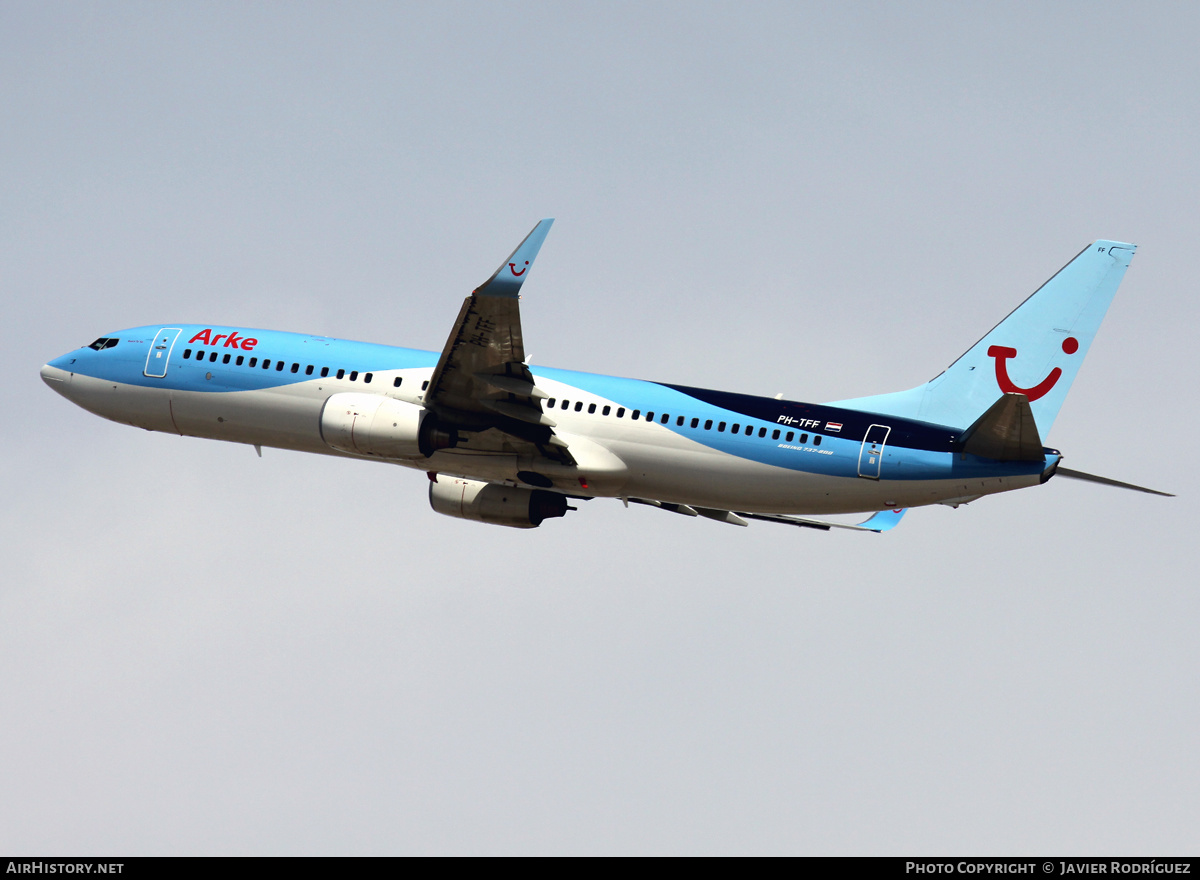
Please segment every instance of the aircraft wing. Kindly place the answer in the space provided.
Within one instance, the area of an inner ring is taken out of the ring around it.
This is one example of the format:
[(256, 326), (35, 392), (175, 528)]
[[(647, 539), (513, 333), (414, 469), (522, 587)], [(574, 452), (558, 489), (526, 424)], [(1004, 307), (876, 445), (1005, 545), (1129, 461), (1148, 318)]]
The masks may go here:
[(536, 387), (526, 364), (519, 310), (519, 291), (554, 220), (546, 219), (539, 222), (495, 273), (466, 298), (425, 393), (424, 405), (437, 414), (440, 420), (472, 433), (499, 431), (509, 446), (514, 439), (536, 446), (538, 452), (555, 461), (573, 464), (563, 442), (554, 436), (555, 422), (542, 412), (540, 400), (548, 396)]
[(894, 528), (906, 512), (906, 509), (879, 511), (863, 523), (851, 524), (820, 521), (785, 515), (742, 513), (740, 515), (747, 518), (821, 530), (828, 530), (833, 528), (880, 533)]
[(826, 531), (834, 528), (881, 533), (895, 527), (906, 513), (906, 509), (879, 511), (862, 523), (854, 524), (830, 522), (777, 514), (761, 514), (741, 511), (735, 512), (653, 500), (629, 497), (626, 502), (641, 504), (688, 516), (700, 516), (738, 526), (748, 526), (747, 520), (758, 520)]

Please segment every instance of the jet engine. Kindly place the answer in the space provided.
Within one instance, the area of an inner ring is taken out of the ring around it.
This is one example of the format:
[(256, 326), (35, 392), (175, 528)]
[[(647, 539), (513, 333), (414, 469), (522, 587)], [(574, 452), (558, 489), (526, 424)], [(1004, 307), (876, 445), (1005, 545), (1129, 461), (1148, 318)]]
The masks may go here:
[(456, 430), (441, 428), (435, 415), (421, 406), (381, 395), (354, 393), (340, 393), (331, 396), (325, 403), (320, 416), (320, 430), (323, 440), (333, 448), (347, 453), (385, 458), (407, 458), (430, 457), (436, 450), (454, 447), (458, 441)]
[(430, 482), (429, 497), (431, 506), (436, 512), (449, 516), (492, 524), (520, 528), (535, 528), (546, 519), (564, 516), (569, 507), (565, 496), (552, 492), (449, 477), (439, 474), (434, 482)]

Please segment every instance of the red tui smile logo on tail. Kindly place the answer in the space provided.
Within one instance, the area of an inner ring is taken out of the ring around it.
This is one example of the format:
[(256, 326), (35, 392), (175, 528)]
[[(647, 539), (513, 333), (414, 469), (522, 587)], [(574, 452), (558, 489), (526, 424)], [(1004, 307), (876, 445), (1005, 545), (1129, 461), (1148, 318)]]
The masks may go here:
[[(1026, 395), (1031, 402), (1039, 399), (1049, 392), (1056, 384), (1062, 373), (1061, 369), (1056, 367), (1039, 383), (1030, 388), (1022, 388), (1013, 383), (1008, 374), (1007, 360), (1016, 357), (1017, 349), (994, 345), (988, 348), (987, 355), (995, 359), (996, 380), (1001, 390), (1006, 393), (1020, 393)], [(1062, 344), (1062, 350), (1069, 355), (1074, 354), (1079, 348), (1078, 341), (1073, 337), (1067, 337)]]

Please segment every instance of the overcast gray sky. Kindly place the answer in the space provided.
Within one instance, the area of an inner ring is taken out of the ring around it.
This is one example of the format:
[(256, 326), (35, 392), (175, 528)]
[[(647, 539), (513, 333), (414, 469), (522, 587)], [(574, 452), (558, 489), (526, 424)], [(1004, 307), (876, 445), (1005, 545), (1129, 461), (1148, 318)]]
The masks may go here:
[[(0, 642), (0, 851), (15, 853), (1188, 853), (1200, 845), (1200, 672), (1196, 548), (1196, 273), (1200, 15), (1195, 4), (399, 3), (52, 3), (0, 2), (0, 292), (4, 313)], [(527, 349), (536, 363), (799, 399), (830, 400), (905, 388), (931, 378), (1093, 238), (1133, 240), (1141, 247), (1047, 442), (1065, 451), (1068, 466), (1180, 493), (1173, 501), (1061, 480), (960, 508), (917, 509), (889, 535), (822, 534), (758, 524), (744, 530), (601, 500), (531, 533), (459, 522), (431, 512), (420, 472), (136, 431), (90, 416), (42, 386), (43, 362), (115, 329), (166, 321), (274, 328), (440, 349), (463, 297), (546, 215), (557, 218), (522, 300)]]

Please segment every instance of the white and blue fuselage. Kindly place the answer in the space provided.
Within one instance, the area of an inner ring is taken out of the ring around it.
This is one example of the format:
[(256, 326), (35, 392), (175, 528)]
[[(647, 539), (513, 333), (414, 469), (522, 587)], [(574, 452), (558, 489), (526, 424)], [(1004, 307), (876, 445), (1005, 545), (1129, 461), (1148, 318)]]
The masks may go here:
[[(571, 510), (567, 499), (613, 497), (739, 525), (752, 518), (815, 528), (891, 529), (906, 508), (937, 503), (956, 505), (990, 494), (1036, 485), (1058, 473), (1114, 485), (1114, 481), (1060, 468), (1061, 454), (1042, 445), (1136, 249), (1132, 244), (1094, 241), (937, 377), (911, 390), (828, 404), (803, 403), (556, 369), (530, 367), (525, 356), (518, 295), (552, 222), (543, 219), (486, 282), (465, 299), (442, 353), (283, 332), (207, 325), (151, 325), (115, 332), (43, 366), (42, 377), (59, 393), (98, 416), (154, 431), (387, 462), (428, 472), (430, 503), (438, 513), (526, 529)], [(801, 519), (804, 515), (877, 512), (868, 522), (853, 526)]]
[[(970, 500), (979, 496), (1039, 484), (1060, 459), (1053, 449), (1037, 462), (997, 461), (955, 451), (962, 429), (842, 407), (796, 402), (549, 368), (530, 368), (543, 397), (540, 404), (577, 460), (573, 466), (531, 462), (518, 452), (471, 448), (470, 442), (425, 456), (387, 458), (391, 463), (476, 480), (522, 484), (521, 474), (535, 471), (549, 479), (553, 490), (576, 496), (637, 498), (706, 508), (779, 514), (849, 513)], [(331, 446), (322, 433), (322, 412), (333, 395), (351, 393), (385, 396), (420, 407), (439, 358), (434, 352), (267, 330), (178, 324), (124, 329), (50, 362), (41, 371), (48, 385), (79, 406), (101, 417), (149, 430), (261, 446), (355, 457)]]

